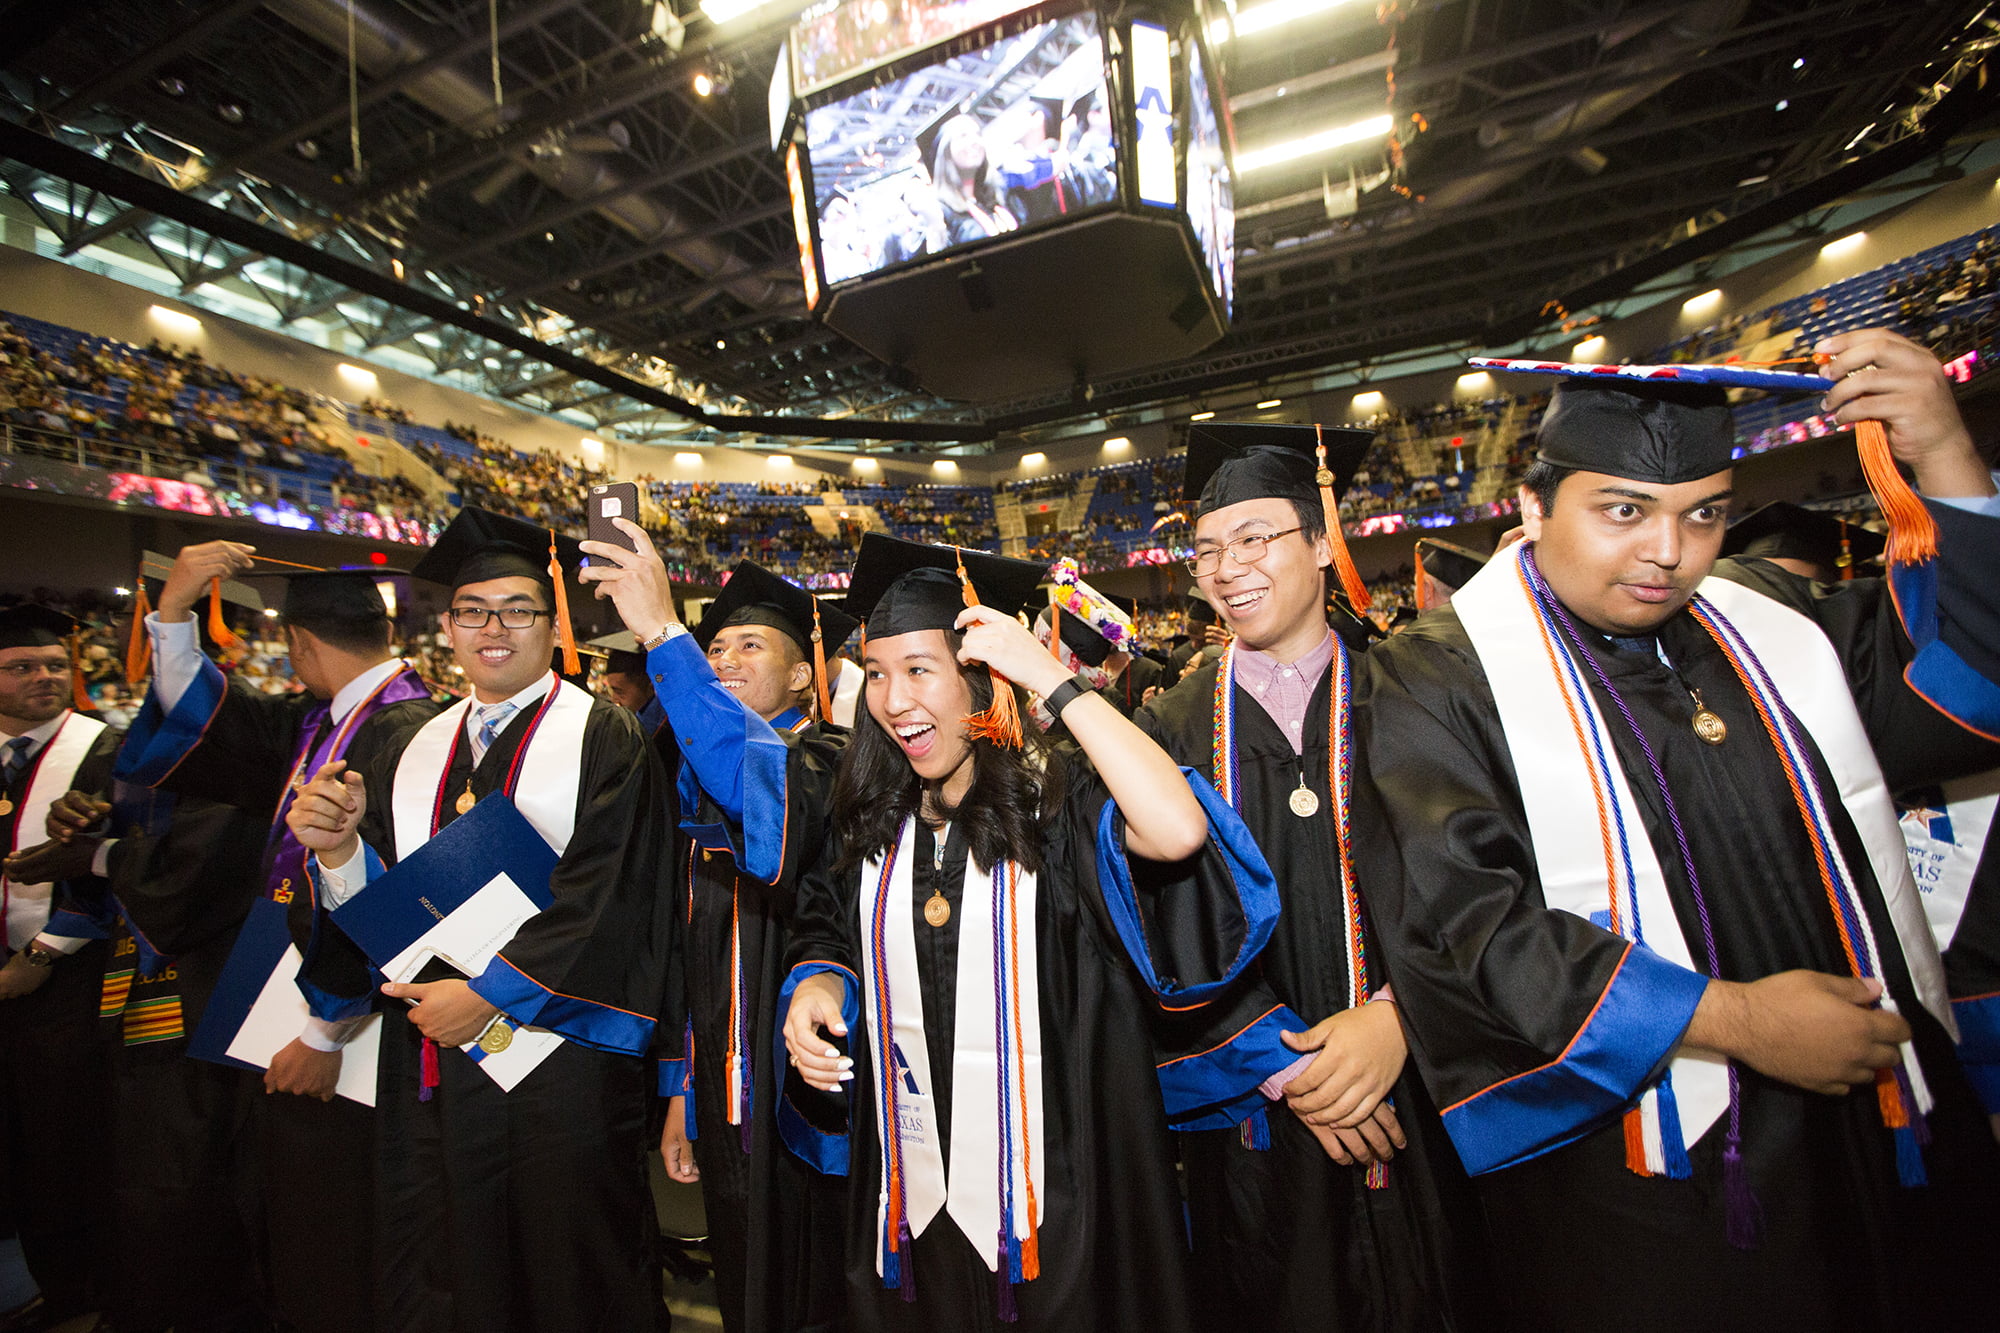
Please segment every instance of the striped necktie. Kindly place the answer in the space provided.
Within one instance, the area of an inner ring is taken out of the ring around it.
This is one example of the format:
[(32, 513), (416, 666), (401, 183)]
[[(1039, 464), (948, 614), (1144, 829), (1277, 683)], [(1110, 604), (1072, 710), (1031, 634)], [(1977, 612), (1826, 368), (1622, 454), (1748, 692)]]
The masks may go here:
[(473, 741), (474, 762), (475, 766), (481, 761), (506, 723), (518, 709), (511, 701), (480, 708), (480, 723)]

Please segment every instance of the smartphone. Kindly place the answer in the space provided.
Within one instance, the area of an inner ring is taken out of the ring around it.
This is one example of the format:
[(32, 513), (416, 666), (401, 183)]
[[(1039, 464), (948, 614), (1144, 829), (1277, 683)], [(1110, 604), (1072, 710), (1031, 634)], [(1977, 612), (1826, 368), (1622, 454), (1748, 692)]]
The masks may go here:
[(612, 519), (622, 518), (635, 524), (639, 523), (638, 490), (636, 483), (625, 482), (592, 486), (589, 491), (587, 506), (587, 535), (590, 540), (620, 547), (637, 552), (637, 542), (614, 526)]

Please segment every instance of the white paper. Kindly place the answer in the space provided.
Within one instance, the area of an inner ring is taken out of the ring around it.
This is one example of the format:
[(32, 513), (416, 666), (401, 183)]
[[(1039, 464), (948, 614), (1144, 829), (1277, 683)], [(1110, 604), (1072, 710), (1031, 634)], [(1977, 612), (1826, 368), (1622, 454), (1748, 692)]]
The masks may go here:
[[(540, 910), (504, 871), (465, 900), (388, 963), (383, 972), (392, 982), (412, 982), (434, 957), (470, 978), (481, 975), (523, 924)], [(504, 1091), (511, 1091), (561, 1044), (562, 1037), (545, 1029), (516, 1026), (510, 1046), (504, 1052), (480, 1054), (475, 1063)], [(469, 1055), (479, 1049), (476, 1042), (459, 1047)]]
[[(302, 957), (295, 946), (287, 946), (226, 1052), (230, 1057), (266, 1070), (277, 1053), (302, 1033), (311, 1014), (295, 981)], [(340, 1074), (336, 1086), (336, 1094), (369, 1107), (375, 1105), (381, 1022), (378, 1014), (369, 1014), (343, 1048)]]

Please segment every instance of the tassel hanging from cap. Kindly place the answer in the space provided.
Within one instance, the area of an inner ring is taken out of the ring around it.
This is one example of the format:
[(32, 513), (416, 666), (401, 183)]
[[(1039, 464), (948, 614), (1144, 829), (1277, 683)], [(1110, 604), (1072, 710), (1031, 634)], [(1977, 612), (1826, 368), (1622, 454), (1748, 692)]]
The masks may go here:
[(562, 651), (563, 675), (573, 678), (581, 673), (581, 664), (570, 619), (564, 573), (557, 552), (556, 535), (550, 529), (548, 572), (552, 580), (557, 639)]
[(1843, 518), (1836, 520), (1839, 526), (1840, 538), (1840, 553), (1836, 560), (1836, 564), (1840, 572), (1839, 577), (1841, 581), (1849, 581), (1854, 577), (1853, 568), (1853, 560), (1848, 522)]
[(813, 655), (813, 667), (820, 721), (831, 722), (831, 700), (818, 597), (814, 596), (812, 600), (813, 612), (813, 626), (811, 632)]
[(1935, 520), (1898, 469), (1882, 422), (1866, 419), (1855, 424), (1858, 452), (1866, 481), (1889, 525), (1885, 561), (1890, 569), (1925, 562), (1937, 556), (1939, 534)]
[(132, 624), (128, 639), (125, 661), (125, 677), (128, 685), (136, 687), (147, 678), (150, 667), (150, 639), (145, 623), (152, 610), (142, 574), (136, 581), (132, 610)]
[(1419, 542), (1413, 549), (1413, 571), (1412, 598), (1416, 610), (1421, 611), (1427, 609), (1430, 600), (1428, 585), (1429, 581)]
[(1347, 548), (1338, 513), (1338, 502), (1333, 492), (1334, 476), (1327, 464), (1323, 428), (1315, 425), (1316, 483), (1320, 492), (1328, 540), (1332, 553), (1334, 569), (1352, 610), (1357, 616), (1364, 613), (1371, 599)]
[(207, 628), (211, 638), (225, 655), (233, 660), (240, 658), (246, 651), (243, 641), (229, 628), (224, 617), (220, 578), (213, 578), (210, 582), (209, 609), (207, 619)]
[(80, 627), (64, 638), (68, 654), (72, 691), (72, 705), (77, 711), (90, 712), (95, 710), (95, 705), (88, 692), (82, 668), (82, 647), (84, 632)]
[[(1003, 747), (1020, 748), (1024, 742), (1021, 722), (1010, 680), (988, 666), (993, 688), (993, 701), (989, 707), (966, 718), (967, 737), (974, 739), (985, 739)], [(967, 608), (981, 605), (963, 561), (962, 552), (954, 548), (957, 555), (957, 571)]]

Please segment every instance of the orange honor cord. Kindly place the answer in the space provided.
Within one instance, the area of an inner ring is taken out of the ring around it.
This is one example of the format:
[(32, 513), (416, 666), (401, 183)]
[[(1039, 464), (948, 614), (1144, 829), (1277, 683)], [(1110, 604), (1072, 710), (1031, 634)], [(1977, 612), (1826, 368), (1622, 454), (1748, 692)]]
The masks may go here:
[(132, 610), (132, 622), (125, 658), (125, 677), (128, 685), (136, 687), (147, 677), (150, 667), (150, 638), (146, 628), (146, 621), (152, 610), (144, 584), (143, 572), (136, 582)]
[(82, 649), (85, 633), (80, 627), (64, 638), (68, 652), (72, 690), (72, 704), (75, 709), (86, 712), (95, 711), (95, 705), (89, 696), (82, 668)]
[[(989, 666), (989, 674), (993, 687), (993, 702), (988, 708), (966, 718), (967, 736), (973, 739), (987, 739), (1002, 747), (1020, 748), (1024, 742), (1021, 722), (1010, 682)], [(955, 547), (958, 574), (965, 604), (969, 608), (981, 605), (963, 561), (961, 549)]]
[(1315, 425), (1316, 442), (1315, 453), (1317, 462), (1316, 483), (1319, 488), (1329, 543), (1336, 573), (1354, 614), (1358, 616), (1364, 613), (1371, 600), (1345, 542), (1338, 512), (1338, 503), (1333, 491), (1334, 477), (1326, 462), (1326, 451), (1322, 427)]
[(820, 613), (819, 598), (812, 596), (813, 626), (811, 633), (813, 652), (813, 667), (820, 720), (831, 722), (831, 701)]
[(233, 659), (241, 656), (246, 651), (243, 641), (229, 628), (224, 617), (220, 578), (213, 578), (210, 582), (209, 607), (207, 622), (208, 632), (220, 651)]
[(581, 664), (570, 620), (564, 574), (557, 553), (556, 535), (551, 529), (549, 539), (549, 560), (548, 571), (552, 581), (557, 638), (563, 653), (563, 675), (573, 677), (581, 673)]

